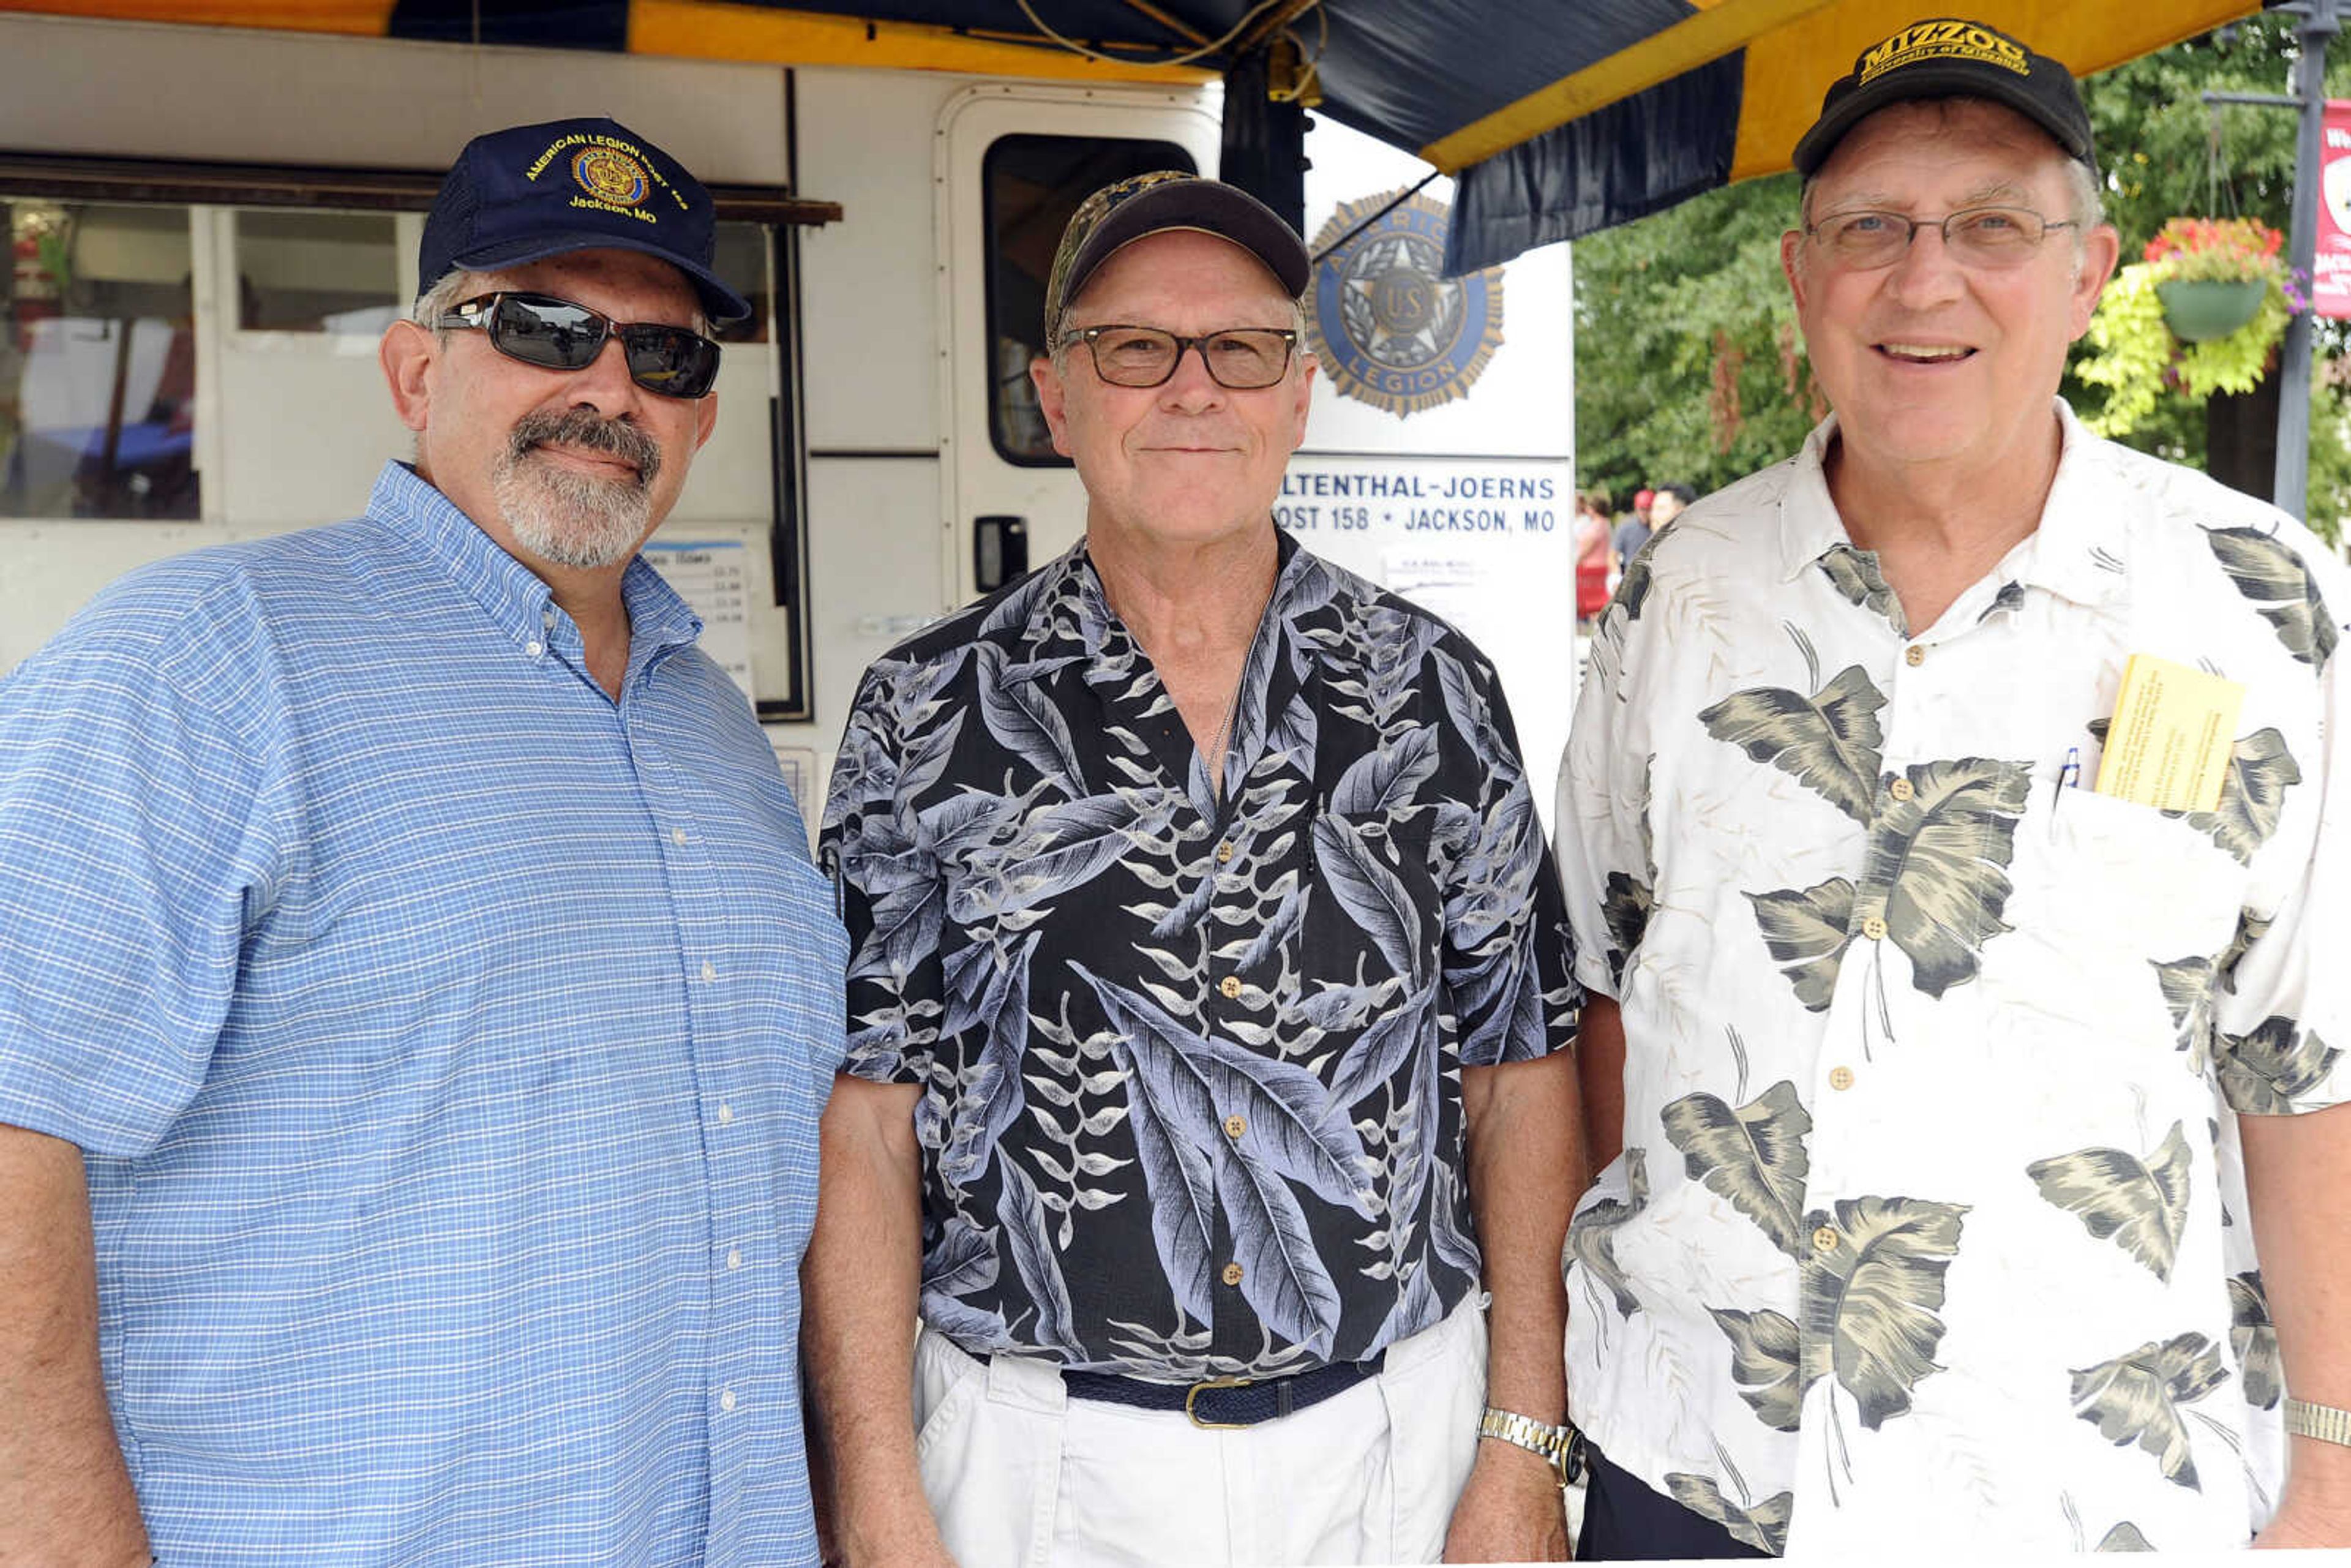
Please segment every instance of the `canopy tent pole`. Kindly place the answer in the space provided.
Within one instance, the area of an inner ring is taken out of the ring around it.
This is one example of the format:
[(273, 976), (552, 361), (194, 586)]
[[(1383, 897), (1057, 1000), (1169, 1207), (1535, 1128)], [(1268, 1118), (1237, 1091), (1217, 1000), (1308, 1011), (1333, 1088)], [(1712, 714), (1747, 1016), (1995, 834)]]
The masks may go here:
[[(2328, 43), (2338, 30), (2337, 0), (2303, 0), (2279, 8), (2299, 14), (2301, 50), (2295, 68), (2295, 93), (2301, 112), (2291, 225), (2289, 265), (2309, 278), (2314, 263), (2317, 210), (2324, 165), (2325, 65)], [(2291, 317), (2281, 351), (2281, 379), (2273, 503), (2289, 513), (2306, 521), (2310, 397), (2314, 311), (2307, 308)]]

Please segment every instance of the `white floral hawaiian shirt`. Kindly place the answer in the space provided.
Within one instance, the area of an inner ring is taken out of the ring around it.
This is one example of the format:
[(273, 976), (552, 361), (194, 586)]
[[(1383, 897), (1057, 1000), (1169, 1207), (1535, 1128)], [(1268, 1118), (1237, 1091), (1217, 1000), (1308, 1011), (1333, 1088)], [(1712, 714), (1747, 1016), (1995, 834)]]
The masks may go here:
[[(2335, 618), (2351, 601), (2342, 566), (2283, 514), (2192, 473), (2085, 435), (2060, 405), (2064, 454), (2040, 526), (1929, 628), (1911, 630), (1871, 555), (1851, 545), (1822, 476), (1831, 419), (1795, 457), (1693, 507), (1635, 562), (1598, 632), (1560, 788), (1560, 856), (1584, 985), (1620, 1000), (1626, 1036), (1625, 1151), (1583, 1202), (1568, 1247), (1572, 1413), (1611, 1459), (1761, 1550), (1891, 1553), (1917, 1549), (2201, 1549), (2241, 1544), (2273, 1509), (2280, 1470), (2280, 1373), (2243, 1201), (2234, 1114), (2308, 1113), (2344, 1099), (2351, 968), (2340, 953), (2350, 872)], [(2217, 811), (2167, 814), (2093, 791), (2121, 673), (2135, 652), (2204, 666), (2247, 687), (2229, 780)]]

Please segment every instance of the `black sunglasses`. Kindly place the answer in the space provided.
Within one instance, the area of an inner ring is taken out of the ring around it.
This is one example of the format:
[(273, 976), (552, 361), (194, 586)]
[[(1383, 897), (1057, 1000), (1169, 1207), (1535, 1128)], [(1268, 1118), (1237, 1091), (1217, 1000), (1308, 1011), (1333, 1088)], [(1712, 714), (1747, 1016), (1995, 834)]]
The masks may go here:
[(620, 323), (576, 303), (540, 294), (500, 292), (463, 302), (440, 318), (437, 328), (484, 329), (494, 350), (516, 361), (549, 370), (573, 371), (591, 365), (609, 338), (620, 339), (631, 380), (650, 392), (689, 400), (706, 395), (715, 382), (721, 352), (719, 344), (687, 329), (654, 323)]

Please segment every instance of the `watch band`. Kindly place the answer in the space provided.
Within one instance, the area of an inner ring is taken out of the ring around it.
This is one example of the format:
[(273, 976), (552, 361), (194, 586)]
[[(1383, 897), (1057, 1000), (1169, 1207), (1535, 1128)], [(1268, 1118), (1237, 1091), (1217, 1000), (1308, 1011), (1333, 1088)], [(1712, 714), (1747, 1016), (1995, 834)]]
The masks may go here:
[(2336, 1445), (2351, 1446), (2351, 1411), (2289, 1397), (2284, 1402), (2284, 1427), (2289, 1434), (2311, 1437)]
[(1583, 1435), (1572, 1425), (1552, 1427), (1518, 1413), (1489, 1406), (1485, 1407), (1479, 1427), (1479, 1437), (1492, 1437), (1535, 1453), (1552, 1465), (1562, 1488), (1573, 1485), (1583, 1474)]

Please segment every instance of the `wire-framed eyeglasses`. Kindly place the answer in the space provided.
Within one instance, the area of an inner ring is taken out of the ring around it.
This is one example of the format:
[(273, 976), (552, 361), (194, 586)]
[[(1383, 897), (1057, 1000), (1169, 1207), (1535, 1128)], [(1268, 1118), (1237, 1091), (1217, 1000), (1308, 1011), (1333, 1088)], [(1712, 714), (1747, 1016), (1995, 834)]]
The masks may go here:
[(1939, 230), (1946, 251), (1961, 265), (1993, 269), (2020, 266), (2034, 255), (2051, 231), (2078, 226), (2075, 220), (2051, 220), (2030, 208), (1990, 204), (1954, 211), (1937, 220), (1886, 211), (1858, 210), (1831, 214), (1806, 225), (1804, 230), (1838, 265), (1861, 271), (1892, 266), (1906, 254), (1922, 227)]
[(1196, 349), (1211, 379), (1227, 390), (1262, 390), (1284, 379), (1300, 335), (1292, 329), (1232, 328), (1196, 336), (1184, 336), (1155, 328), (1122, 324), (1107, 324), (1071, 329), (1061, 335), (1061, 347), (1082, 341), (1089, 350), (1097, 376), (1109, 384), (1134, 389), (1155, 388), (1171, 381), (1185, 351)]

